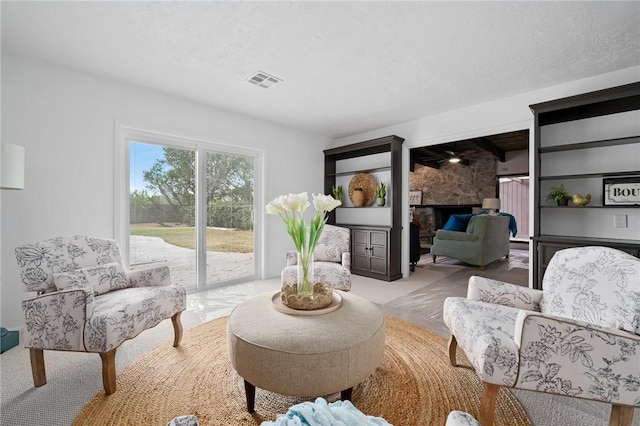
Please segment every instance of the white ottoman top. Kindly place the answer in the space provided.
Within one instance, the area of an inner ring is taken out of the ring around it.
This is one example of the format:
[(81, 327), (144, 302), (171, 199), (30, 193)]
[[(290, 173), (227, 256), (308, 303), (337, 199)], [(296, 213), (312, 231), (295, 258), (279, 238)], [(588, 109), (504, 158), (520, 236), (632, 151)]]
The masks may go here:
[(361, 297), (348, 293), (341, 292), (342, 306), (332, 312), (314, 316), (285, 314), (276, 310), (272, 305), (272, 293), (265, 293), (240, 304), (234, 309), (229, 318), (228, 329), (234, 336), (252, 345), (284, 352), (300, 354), (315, 354), (340, 351), (367, 341), (384, 327), (384, 317), (380, 309), (374, 304)]

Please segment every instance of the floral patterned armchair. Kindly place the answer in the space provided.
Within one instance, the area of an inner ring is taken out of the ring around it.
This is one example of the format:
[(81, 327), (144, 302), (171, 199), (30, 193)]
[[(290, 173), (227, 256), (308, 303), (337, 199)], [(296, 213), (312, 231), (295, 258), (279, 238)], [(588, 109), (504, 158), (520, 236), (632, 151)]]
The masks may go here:
[(72, 236), (55, 238), (32, 244), (23, 245), (15, 249), (17, 261), (21, 271), (21, 279), (27, 291), (35, 291), (39, 295), (22, 302), (26, 323), (25, 346), (29, 348), (34, 383), (36, 387), (46, 384), (46, 377), (43, 350), (55, 350), (89, 352), (97, 352), (101, 355), (103, 384), (106, 394), (112, 394), (116, 388), (115, 352), (121, 343), (156, 325), (166, 318), (172, 318), (174, 330), (174, 346), (178, 346), (182, 337), (181, 312), (186, 308), (186, 293), (183, 287), (169, 284), (169, 270), (166, 266), (128, 272), (124, 268), (117, 243), (112, 240), (94, 238), (86, 236)]
[[(350, 253), (350, 229), (326, 224), (324, 228), (314, 252), (314, 275), (315, 281), (335, 289), (347, 291), (351, 290)], [(281, 274), (281, 279), (283, 286), (297, 284), (297, 254), (294, 250), (287, 253), (286, 261), (286, 265)]]
[(610, 425), (631, 425), (634, 407), (640, 407), (640, 259), (618, 250), (604, 247), (583, 247), (560, 250), (551, 259), (543, 278), (543, 290), (536, 290), (479, 277), (470, 277), (467, 298), (451, 297), (444, 301), (444, 320), (451, 332), (448, 350), (452, 366), (456, 366), (456, 347), (460, 345), (484, 385), (479, 421), (484, 426), (492, 426), (496, 397), (501, 386), (538, 391), (612, 403)]

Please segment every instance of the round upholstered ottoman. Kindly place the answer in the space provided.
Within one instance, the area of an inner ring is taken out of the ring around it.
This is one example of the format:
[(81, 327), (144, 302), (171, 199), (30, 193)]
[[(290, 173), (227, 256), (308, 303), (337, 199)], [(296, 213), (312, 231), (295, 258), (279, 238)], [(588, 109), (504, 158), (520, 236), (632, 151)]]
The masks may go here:
[(290, 396), (318, 396), (331, 394), (340, 391), (342, 399), (350, 399), (352, 387), (363, 381), (375, 371), (383, 358), (385, 339), (384, 315), (376, 305), (356, 295), (341, 292), (342, 304), (337, 310), (320, 315), (290, 315), (276, 310), (272, 303), (273, 292), (260, 295), (238, 305), (229, 316), (227, 335), (229, 354), (232, 364), (240, 376), (244, 379), (248, 411), (254, 412), (255, 387)]

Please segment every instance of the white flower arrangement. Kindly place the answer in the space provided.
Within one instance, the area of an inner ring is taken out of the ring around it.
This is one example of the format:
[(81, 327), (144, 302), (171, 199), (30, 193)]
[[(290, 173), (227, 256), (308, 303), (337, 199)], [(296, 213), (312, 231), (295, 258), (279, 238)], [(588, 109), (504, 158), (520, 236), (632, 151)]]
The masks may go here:
[(316, 214), (308, 226), (309, 231), (307, 239), (307, 227), (303, 215), (306, 210), (310, 205), (307, 193), (281, 195), (266, 205), (267, 214), (279, 215), (284, 222), (288, 233), (291, 237), (295, 247), (300, 255), (300, 261), (303, 271), (303, 282), (298, 288), (298, 294), (313, 294), (313, 283), (308, 282), (308, 268), (314, 251), (327, 219), (327, 214), (343, 203), (329, 195), (313, 194), (313, 205), (316, 210)]

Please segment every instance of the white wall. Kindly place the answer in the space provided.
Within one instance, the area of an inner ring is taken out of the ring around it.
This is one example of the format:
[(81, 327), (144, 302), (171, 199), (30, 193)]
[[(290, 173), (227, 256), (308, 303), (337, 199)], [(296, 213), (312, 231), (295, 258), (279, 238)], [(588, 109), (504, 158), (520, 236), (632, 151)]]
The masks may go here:
[[(403, 257), (402, 265), (404, 277), (409, 275), (409, 207), (408, 202), (409, 148), (425, 146), (525, 129), (530, 129), (530, 145), (533, 146), (533, 116), (528, 105), (593, 91), (630, 83), (638, 81), (640, 77), (640, 67), (636, 66), (622, 70), (518, 95), (441, 114), (426, 117), (334, 140), (331, 147), (335, 147), (391, 135), (396, 135), (405, 139), (403, 146)], [(530, 170), (533, 170), (533, 150), (530, 150)], [(530, 229), (533, 229), (533, 214), (530, 214)], [(533, 204), (533, 194), (529, 201)], [(534, 209), (531, 203), (530, 212)]]
[[(24, 322), (19, 302), (33, 294), (23, 292), (14, 252), (16, 245), (52, 237), (77, 233), (110, 238), (114, 238), (114, 121), (148, 124), (148, 130), (170, 131), (178, 135), (264, 151), (264, 196), (266, 201), (288, 192), (321, 192), (323, 188), (323, 151), (329, 143), (328, 139), (183, 100), (2, 52), (2, 141), (23, 145), (27, 149), (25, 187), (24, 191), (1, 191), (1, 311), (0, 324), (7, 328), (21, 327)], [(279, 217), (257, 215), (265, 221), (263, 240), (265, 259), (263, 277), (268, 278), (280, 275), (286, 250), (292, 249), (290, 240)]]

